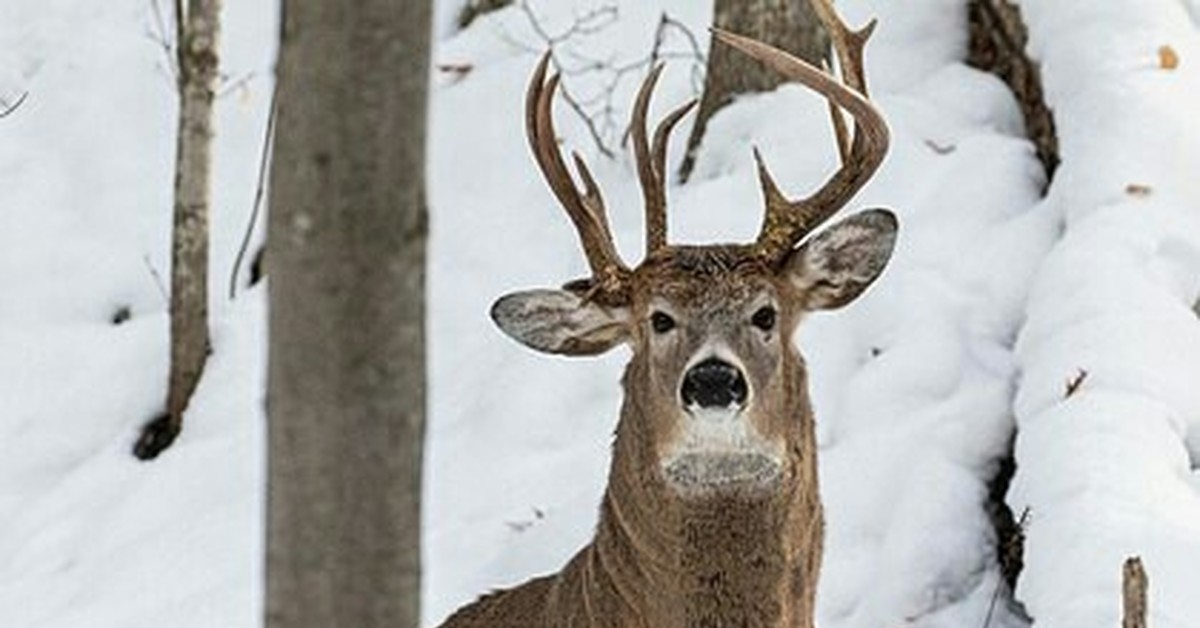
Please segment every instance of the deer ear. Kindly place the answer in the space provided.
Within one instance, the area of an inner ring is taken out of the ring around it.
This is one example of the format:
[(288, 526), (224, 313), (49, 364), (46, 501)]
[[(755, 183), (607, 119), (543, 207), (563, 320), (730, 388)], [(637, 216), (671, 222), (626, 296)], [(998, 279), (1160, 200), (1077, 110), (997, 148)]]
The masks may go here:
[(890, 258), (894, 247), (898, 224), (894, 213), (883, 209), (872, 209), (851, 216), (818, 233), (791, 254), (786, 263), (784, 272), (796, 288), (806, 310), (836, 309), (854, 300), (880, 275)]
[(522, 344), (541, 352), (575, 356), (598, 355), (629, 339), (629, 312), (627, 308), (604, 306), (584, 299), (575, 293), (564, 290), (539, 289), (513, 293), (498, 299), (491, 309), (491, 318), (502, 331)]

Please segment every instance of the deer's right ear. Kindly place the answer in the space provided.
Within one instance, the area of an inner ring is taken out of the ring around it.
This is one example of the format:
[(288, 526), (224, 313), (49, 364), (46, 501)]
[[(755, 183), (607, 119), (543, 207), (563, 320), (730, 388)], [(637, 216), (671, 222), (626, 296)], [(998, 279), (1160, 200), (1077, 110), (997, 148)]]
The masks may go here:
[(629, 339), (629, 309), (604, 306), (584, 299), (572, 292), (564, 290), (539, 289), (513, 293), (500, 298), (491, 309), (491, 317), (500, 329), (519, 342), (540, 352), (574, 356), (598, 355)]

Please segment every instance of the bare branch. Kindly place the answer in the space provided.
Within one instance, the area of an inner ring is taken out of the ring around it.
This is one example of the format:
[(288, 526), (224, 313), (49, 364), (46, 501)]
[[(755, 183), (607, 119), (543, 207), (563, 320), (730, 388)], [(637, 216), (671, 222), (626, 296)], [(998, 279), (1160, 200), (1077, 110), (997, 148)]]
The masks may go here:
[[(173, 81), (178, 81), (178, 59), (175, 48), (177, 41), (167, 35), (167, 22), (159, 4), (159, 0), (151, 0), (150, 5), (154, 21), (153, 30), (149, 30), (146, 34), (147, 38), (156, 44), (162, 51), (166, 60), (165, 70)], [(178, 16), (177, 12), (176, 21)]]
[(17, 110), (26, 100), (30, 92), (25, 91), (18, 97), (16, 101), (10, 104), (4, 99), (0, 97), (0, 119), (6, 118)]
[(1090, 373), (1085, 369), (1079, 368), (1074, 376), (1068, 379), (1065, 385), (1065, 389), (1064, 398), (1069, 398), (1078, 392)]
[(595, 121), (579, 103), (571, 92), (564, 87), (559, 86), (564, 100), (583, 122), (586, 129), (587, 129), (598, 149), (604, 156), (611, 159), (615, 157), (614, 151), (607, 146), (600, 131), (596, 128)]
[(276, 102), (278, 91), (278, 83), (272, 88), (272, 94), (260, 154), (258, 176), (252, 210), (231, 270), (229, 281), (229, 300), (234, 300), (236, 296), (237, 284), (240, 269), (251, 240), (253, 232), (259, 216), (266, 185), (266, 179), (273, 146), (273, 140), (276, 116)]
[[(1024, 543), (1025, 533), (1029, 521), (1030, 509), (1027, 505), (1018, 519), (1015, 523), (1017, 530), (1017, 535), (1009, 541), (1018, 545), (1015, 551), (1021, 551)], [(989, 628), (993, 619), (995, 608), (999, 599), (1005, 580), (1003, 573), (998, 580), (992, 594), (982, 628)], [(1013, 547), (998, 547), (999, 552), (1006, 552), (1013, 551)], [(1001, 570), (1003, 570), (1003, 562), (1001, 559)]]
[(256, 71), (249, 71), (235, 78), (224, 74), (219, 77), (220, 85), (214, 97), (220, 100), (233, 92), (244, 88), (253, 80), (258, 77)]
[(525, 14), (530, 25), (540, 39), (552, 47), (570, 39), (575, 36), (594, 34), (600, 32), (616, 21), (619, 16), (616, 4), (605, 4), (591, 10), (576, 18), (570, 27), (559, 33), (552, 35), (544, 28), (539, 19), (530, 6), (527, 0), (522, 0), (517, 3), (520, 10)]
[(148, 254), (142, 257), (143, 262), (156, 286), (165, 306), (169, 307), (170, 301), (170, 296), (162, 278), (156, 267), (152, 263)]
[[(691, 62), (693, 93), (698, 95), (703, 75), (704, 55), (696, 37), (687, 26), (665, 13), (661, 15), (654, 33), (654, 44), (644, 56), (621, 64), (612, 58), (596, 58), (583, 55), (566, 45), (571, 39), (601, 33), (613, 24), (620, 15), (616, 4), (605, 4), (578, 16), (570, 26), (556, 33), (547, 29), (528, 0), (520, 0), (515, 4), (525, 17), (530, 29), (541, 42), (537, 46), (517, 39), (500, 27), (497, 35), (516, 49), (537, 54), (549, 49), (553, 66), (563, 78), (601, 76), (600, 87), (589, 94), (581, 94), (564, 80), (558, 87), (563, 99), (583, 124), (598, 150), (604, 157), (615, 158), (618, 144), (623, 147), (628, 138), (628, 130), (623, 109), (616, 105), (614, 97), (621, 83), (629, 78), (644, 76), (652, 65), (662, 60), (679, 59)], [(675, 33), (681, 34), (685, 43), (681, 49), (667, 49)], [(701, 78), (697, 81), (697, 67)]]

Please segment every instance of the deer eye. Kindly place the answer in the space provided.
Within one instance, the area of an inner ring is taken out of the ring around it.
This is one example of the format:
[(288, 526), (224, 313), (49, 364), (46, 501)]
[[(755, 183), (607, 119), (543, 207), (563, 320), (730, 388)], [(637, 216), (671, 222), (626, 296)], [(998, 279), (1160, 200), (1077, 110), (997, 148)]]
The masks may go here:
[(672, 317), (660, 311), (656, 311), (652, 313), (650, 318), (651, 326), (654, 332), (660, 334), (666, 333), (675, 328), (676, 322)]
[(775, 326), (777, 315), (776, 310), (770, 306), (763, 306), (754, 313), (751, 319), (751, 323), (762, 331), (771, 331)]

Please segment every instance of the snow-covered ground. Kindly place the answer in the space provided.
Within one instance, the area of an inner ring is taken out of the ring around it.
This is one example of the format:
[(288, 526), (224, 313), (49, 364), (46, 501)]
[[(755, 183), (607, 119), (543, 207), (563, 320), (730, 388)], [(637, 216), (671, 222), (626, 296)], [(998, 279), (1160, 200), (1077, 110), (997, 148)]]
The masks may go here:
[[(0, 323), (0, 626), (15, 628), (233, 627), (258, 625), (261, 609), (265, 348), (265, 291), (246, 292), (233, 303), (227, 297), (228, 273), (252, 203), (277, 33), (273, 3), (227, 2), (224, 55), (230, 90), (218, 100), (212, 255), (213, 355), (179, 446), (152, 464), (140, 464), (128, 454), (139, 425), (162, 407), (167, 371), (167, 306), (157, 282), (167, 281), (176, 99), (150, 2), (18, 1), (0, 2), (0, 99), (29, 92), (23, 106), (0, 122)], [(129, 321), (113, 326), (112, 317), (126, 307)]]
[[(1200, 34), (1184, 3), (1166, 0), (1110, 2), (1085, 14), (1049, 0), (1027, 3), (1033, 53), (1043, 58), (1048, 101), (1057, 109), (1063, 164), (1045, 206), (1060, 217), (1063, 234), (1033, 280), (1016, 354), (1022, 375), (1013, 407), (1019, 429), (1016, 454), (1019, 467), (1011, 502), (1032, 511), (1025, 571), (1018, 593), (1041, 624), (1067, 628), (1093, 626), (1118, 612), (1119, 564), (1126, 555), (1141, 554), (1149, 574), (1153, 626), (1194, 626), (1200, 623), (1200, 323), (1193, 307), (1200, 295), (1200, 131), (1193, 104), (1200, 92)], [(1176, 70), (1163, 70), (1159, 48), (1167, 45), (1180, 61)], [(1085, 374), (1076, 394), (1063, 400), (1064, 381)]]
[[(989, 482), (1015, 434), (1018, 471), (1009, 501), (1015, 511), (1030, 509), (1025, 570), (1016, 594), (1040, 627), (1116, 625), (1121, 560), (1140, 553), (1151, 576), (1151, 624), (1194, 628), (1200, 617), (1200, 326), (1192, 309), (1200, 289), (1200, 138), (1188, 101), (1200, 92), (1200, 6), (1176, 0), (1023, 1), (1034, 55), (1043, 60), (1047, 97), (1057, 116), (1063, 163), (1048, 193), (1012, 98), (1000, 81), (962, 65), (966, 36), (964, 0), (840, 0), (850, 24), (881, 20), (867, 53), (871, 91), (893, 129), (893, 149), (881, 172), (852, 207), (889, 206), (901, 217), (901, 238), (891, 267), (861, 303), (808, 321), (796, 340), (808, 358), (819, 427), (822, 487), (829, 522), (818, 612), (823, 628), (982, 626), (999, 583), (994, 536), (983, 507)], [(166, 306), (154, 275), (167, 276), (174, 97), (151, 1), (7, 0), (0, 8), (0, 100), (29, 96), (0, 128), (0, 426), (0, 626), (26, 628), (246, 627), (258, 625), (261, 608), (265, 291), (255, 288), (228, 299), (228, 274), (252, 202), (277, 29), (274, 2), (226, 2), (224, 57), (230, 88), (219, 100), (212, 285), (215, 353), (177, 446), (149, 465), (127, 455), (138, 427), (162, 402), (166, 368)], [(450, 23), (458, 1), (439, 4), (437, 63), (471, 69), (435, 73), (430, 136), (431, 263), (429, 317), (432, 386), (427, 467), (425, 618), (429, 626), (480, 593), (557, 569), (591, 534), (617, 414), (622, 353), (585, 361), (548, 358), (522, 349), (493, 330), (486, 314), (493, 299), (515, 288), (556, 285), (585, 271), (573, 232), (528, 156), (521, 119), (525, 81), (544, 43), (523, 10), (507, 8), (456, 34)], [(749, 146), (760, 146), (785, 190), (802, 194), (832, 172), (836, 158), (823, 102), (794, 85), (742, 100), (714, 119), (692, 181), (670, 188), (672, 237), (687, 243), (752, 238), (762, 211)], [(560, 59), (578, 70), (591, 58), (630, 63), (648, 54), (663, 10), (691, 30), (706, 50), (707, 3), (672, 0), (530, 0), (537, 22), (552, 37), (588, 15), (593, 26), (561, 43)], [(558, 118), (565, 145), (583, 152), (604, 188), (620, 249), (632, 260), (641, 249), (641, 203), (630, 155), (604, 158), (577, 117), (559, 103)], [(693, 62), (672, 58), (652, 108), (663, 113), (694, 93)], [(615, 84), (613, 121), (624, 121), (641, 73), (633, 70)], [(565, 82), (581, 99), (598, 92), (612, 76), (582, 71)], [(1026, 626), (1002, 594), (991, 626)], [(691, 50), (680, 29), (668, 29), (664, 52)], [(1161, 68), (1161, 46), (1171, 46), (1179, 65)], [(124, 305), (133, 317), (117, 326), (110, 319)], [(1076, 393), (1066, 398), (1066, 383), (1086, 372)]]

